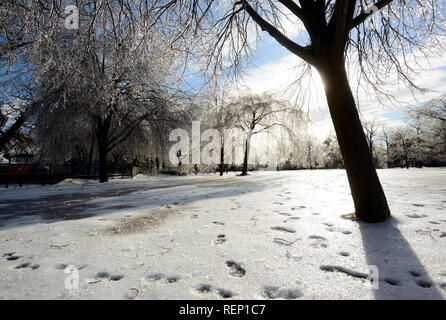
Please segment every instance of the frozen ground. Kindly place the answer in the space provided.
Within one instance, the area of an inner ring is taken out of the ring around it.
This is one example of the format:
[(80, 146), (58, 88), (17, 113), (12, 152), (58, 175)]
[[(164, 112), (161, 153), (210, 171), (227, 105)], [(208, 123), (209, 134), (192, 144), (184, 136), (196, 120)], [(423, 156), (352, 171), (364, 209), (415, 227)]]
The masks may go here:
[[(56, 186), (0, 189), (0, 299), (300, 299), (444, 299), (446, 295), (446, 169), (394, 169), (378, 171), (393, 214), (390, 222), (372, 225), (349, 220), (347, 216), (353, 209), (345, 172), (341, 170), (278, 172), (258, 172), (246, 177), (238, 177), (233, 174), (223, 176), (159, 177), (139, 176), (131, 180), (116, 180), (100, 185), (95, 182), (65, 181)], [(377, 266), (379, 273), (378, 289), (374, 289), (368, 279), (369, 265)], [(76, 290), (76, 274), (80, 282)]]

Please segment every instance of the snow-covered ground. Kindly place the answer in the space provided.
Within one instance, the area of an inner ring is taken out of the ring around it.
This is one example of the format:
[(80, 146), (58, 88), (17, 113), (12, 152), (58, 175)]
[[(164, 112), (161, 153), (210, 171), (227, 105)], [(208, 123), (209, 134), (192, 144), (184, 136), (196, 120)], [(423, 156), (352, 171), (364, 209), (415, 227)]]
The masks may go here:
[[(0, 299), (305, 299), (444, 299), (446, 295), (446, 169), (393, 169), (378, 171), (393, 214), (391, 221), (373, 225), (350, 220), (347, 215), (354, 210), (344, 170), (257, 172), (247, 177), (207, 175), (183, 177), (139, 176), (133, 179), (117, 179), (107, 183), (68, 181), (52, 186), (0, 189)], [(367, 278), (370, 270), (379, 276), (372, 284)]]

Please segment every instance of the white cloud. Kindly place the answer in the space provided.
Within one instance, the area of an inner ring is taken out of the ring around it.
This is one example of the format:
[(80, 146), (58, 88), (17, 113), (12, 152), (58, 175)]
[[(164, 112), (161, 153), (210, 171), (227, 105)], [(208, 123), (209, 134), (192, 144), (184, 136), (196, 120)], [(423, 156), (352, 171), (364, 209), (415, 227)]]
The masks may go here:
[[(385, 106), (381, 105), (373, 95), (363, 92), (359, 94), (359, 103), (361, 115), (366, 119), (375, 118), (389, 126), (401, 125), (402, 121), (388, 119), (382, 115), (396, 108), (415, 104), (425, 102), (445, 92), (446, 92), (446, 57), (436, 57), (424, 62), (420, 66), (425, 70), (420, 72), (414, 80), (417, 85), (431, 91), (424, 93), (418, 93), (414, 97), (409, 89), (401, 84), (387, 87), (387, 91), (397, 99), (402, 102), (398, 105), (390, 105)], [(298, 72), (296, 68), (300, 61), (298, 57), (289, 54), (273, 62), (251, 69), (240, 83), (250, 88), (253, 93), (261, 93), (266, 91), (275, 92), (282, 96), (288, 96), (286, 90), (294, 81)], [(321, 140), (334, 131), (331, 121), (323, 92), (323, 85), (318, 75), (308, 83), (303, 90), (310, 90), (313, 97), (312, 102), (302, 108), (307, 111), (312, 122), (309, 126), (309, 131), (316, 137)]]

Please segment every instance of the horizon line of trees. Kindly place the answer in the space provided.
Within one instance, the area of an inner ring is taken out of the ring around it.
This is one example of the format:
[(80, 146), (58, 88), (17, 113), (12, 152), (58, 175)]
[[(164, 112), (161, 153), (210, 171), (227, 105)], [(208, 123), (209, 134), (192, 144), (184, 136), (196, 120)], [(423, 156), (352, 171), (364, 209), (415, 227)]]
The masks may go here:
[[(330, 134), (321, 142), (306, 132), (307, 121), (302, 111), (298, 111), (286, 101), (277, 99), (271, 94), (256, 95), (248, 94), (241, 97), (225, 97), (225, 103), (216, 103), (215, 94), (196, 96), (193, 105), (194, 112), (184, 116), (181, 122), (175, 122), (165, 128), (164, 134), (157, 136), (132, 133), (106, 157), (106, 167), (125, 168), (132, 165), (155, 169), (154, 160), (158, 158), (158, 171), (174, 167), (178, 164), (169, 163), (168, 152), (173, 143), (168, 140), (169, 130), (173, 130), (176, 125), (182, 125), (189, 131), (192, 120), (201, 120), (202, 130), (210, 129), (239, 128), (244, 133), (233, 146), (243, 148), (244, 157), (241, 162), (230, 161), (224, 162), (224, 135), (219, 135), (221, 141), (213, 145), (219, 145), (221, 150), (207, 149), (212, 154), (217, 152), (219, 160), (215, 165), (200, 165), (195, 168), (191, 154), (183, 154), (183, 158), (189, 157), (191, 165), (183, 167), (182, 172), (192, 172), (196, 170), (207, 172), (219, 171), (220, 175), (229, 169), (241, 170), (245, 174), (250, 170), (271, 166), (264, 156), (262, 160), (254, 159), (254, 164), (248, 165), (249, 150), (246, 144), (258, 133), (263, 133), (258, 142), (253, 141), (253, 147), (257, 154), (270, 151), (263, 145), (267, 138), (277, 141), (276, 168), (282, 170), (305, 169), (336, 169), (345, 168), (336, 135)], [(362, 122), (371, 155), (376, 168), (402, 168), (432, 166), (446, 166), (446, 94), (422, 105), (409, 108), (406, 113), (405, 124), (389, 128), (376, 120)], [(83, 159), (87, 165), (86, 174), (91, 176), (93, 163), (100, 163), (100, 151), (94, 138), (91, 129), (63, 124), (67, 131), (59, 130), (56, 140), (47, 140), (52, 135), (39, 133), (40, 128), (36, 125), (17, 132), (17, 135), (3, 151), (5, 153), (35, 153), (41, 162), (55, 165), (64, 163), (72, 159)], [(55, 115), (47, 112), (43, 119), (44, 123), (59, 123), (46, 117), (63, 118), (70, 109), (59, 109)], [(8, 118), (2, 114), (0, 125), (5, 126)], [(200, 148), (207, 144), (201, 141)], [(77, 123), (82, 123), (79, 116)]]
[[(369, 148), (370, 154), (376, 168), (388, 168), (433, 167), (446, 166), (446, 94), (420, 105), (408, 108), (403, 124), (392, 127), (388, 127), (376, 119), (369, 121), (363, 120), (362, 124)], [(288, 161), (289, 165), (294, 165), (300, 168), (344, 168), (343, 163), (336, 137), (332, 134), (327, 137), (323, 142), (319, 143), (316, 139), (309, 137), (305, 145), (306, 158), (297, 162)]]

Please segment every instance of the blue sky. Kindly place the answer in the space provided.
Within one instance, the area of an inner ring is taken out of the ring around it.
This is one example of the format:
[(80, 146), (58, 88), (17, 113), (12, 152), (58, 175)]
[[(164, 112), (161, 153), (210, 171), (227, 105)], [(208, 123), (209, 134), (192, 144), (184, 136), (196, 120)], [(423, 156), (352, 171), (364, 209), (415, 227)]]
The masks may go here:
[(403, 120), (405, 115), (406, 109), (407, 111), (407, 106), (403, 106), (396, 109), (383, 113), (382, 116), (387, 119), (392, 120)]

